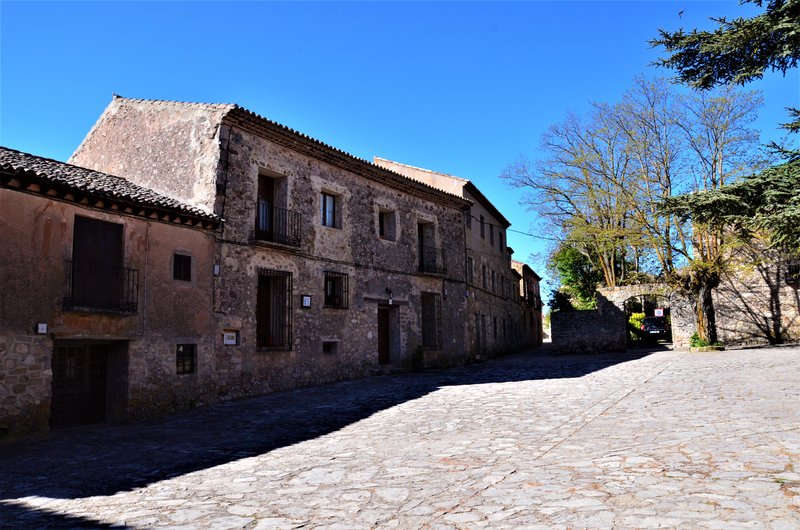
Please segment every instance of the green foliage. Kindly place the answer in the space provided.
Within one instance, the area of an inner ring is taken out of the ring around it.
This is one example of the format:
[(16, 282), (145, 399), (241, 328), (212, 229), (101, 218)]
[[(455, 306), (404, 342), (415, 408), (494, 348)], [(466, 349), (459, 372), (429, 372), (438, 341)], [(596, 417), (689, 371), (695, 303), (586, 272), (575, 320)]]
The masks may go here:
[[(670, 55), (665, 59), (659, 60), (657, 64), (677, 71), (681, 81), (697, 88), (708, 88), (723, 84), (743, 84), (762, 77), (767, 68), (784, 73), (789, 69), (796, 67), (800, 58), (800, 30), (797, 25), (800, 18), (800, 0), (769, 0), (762, 14), (749, 18), (738, 18), (731, 20), (721, 18), (713, 19), (719, 26), (713, 31), (699, 31), (695, 29), (686, 34), (682, 29), (676, 32), (659, 31), (660, 37), (650, 42), (654, 46), (662, 46)], [(754, 3), (761, 8), (763, 0), (742, 0), (742, 3)]]
[(641, 339), (641, 327), (644, 321), (645, 317), (645, 313), (641, 312), (637, 312), (629, 315), (627, 323), (627, 327), (629, 340), (633, 341), (637, 341)]
[(712, 346), (719, 347), (723, 346), (722, 342), (716, 341), (712, 343), (704, 339), (699, 336), (698, 332), (695, 332), (690, 339), (690, 347), (695, 347), (695, 348)]
[(710, 343), (699, 336), (698, 332), (694, 332), (690, 339), (690, 347), (706, 347), (710, 345)]
[(601, 272), (596, 270), (592, 262), (587, 256), (568, 244), (562, 244), (550, 257), (547, 267), (555, 272), (561, 282), (563, 294), (567, 296), (575, 309), (594, 309), (596, 305), (596, 287), (604, 280)]
[(745, 239), (749, 239), (756, 233), (767, 233), (774, 245), (796, 249), (800, 249), (800, 159), (795, 159), (743, 179), (737, 183), (714, 190), (693, 193), (670, 198), (661, 203), (664, 210), (692, 219), (696, 223), (720, 229), (725, 228), (732, 229)]

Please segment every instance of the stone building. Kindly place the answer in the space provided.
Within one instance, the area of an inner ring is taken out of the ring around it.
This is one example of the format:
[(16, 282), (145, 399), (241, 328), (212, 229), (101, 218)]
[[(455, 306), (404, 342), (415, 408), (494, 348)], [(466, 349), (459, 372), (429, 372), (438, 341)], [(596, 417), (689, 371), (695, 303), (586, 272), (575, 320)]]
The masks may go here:
[(115, 177), (0, 147), (0, 325), (0, 443), (42, 433), (52, 426), (128, 418), (139, 410), (166, 411), (202, 399), (216, 369), (214, 353), (215, 322), (211, 312), (214, 233), (221, 221), (218, 216)]
[[(466, 247), (464, 257), (466, 271), (467, 299), (465, 332), (467, 345), (473, 357), (478, 359), (511, 351), (515, 351), (531, 345), (525, 330), (534, 331), (529, 325), (527, 305), (520, 298), (519, 294), (522, 271), (512, 267), (512, 249), (507, 246), (506, 231), (511, 224), (478, 188), (471, 181), (454, 176), (375, 157), (374, 163), (415, 180), (463, 197), (473, 203), (466, 218), (465, 235)], [(537, 336), (541, 337), (541, 312), (535, 325)], [(532, 276), (527, 276), (533, 290)], [(538, 292), (538, 279), (535, 288)]]
[(519, 276), (519, 295), (524, 307), (524, 314), (522, 326), (523, 337), (522, 339), (524, 347), (536, 347), (541, 346), (543, 339), (543, 323), (542, 314), (543, 306), (540, 291), (540, 285), (541, 277), (526, 264), (512, 259), (512, 268)]
[(218, 329), (214, 346), (216, 385), (220, 394), (243, 395), (363, 376), (396, 366), (409, 366), (418, 350), (429, 367), (465, 362), (464, 212), (470, 208), (470, 201), (370, 163), (234, 105), (199, 104), (114, 98), (70, 160), (79, 165), (116, 174), (226, 219), (217, 236), (215, 261), (220, 272), (213, 280), (213, 311)]

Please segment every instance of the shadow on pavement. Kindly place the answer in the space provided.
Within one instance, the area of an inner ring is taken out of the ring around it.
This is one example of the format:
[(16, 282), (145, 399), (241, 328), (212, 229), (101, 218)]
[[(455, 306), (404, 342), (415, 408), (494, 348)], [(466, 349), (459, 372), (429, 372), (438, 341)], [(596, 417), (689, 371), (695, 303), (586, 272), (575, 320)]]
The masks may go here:
[(382, 376), (312, 387), (212, 405), (147, 423), (77, 427), (55, 431), (50, 439), (29, 444), (2, 448), (0, 460), (0, 527), (13, 520), (13, 527), (94, 527), (92, 521), (60, 516), (19, 506), (14, 499), (32, 496), (60, 499), (107, 496), (145, 486), (154, 482), (257, 455), (333, 432), (382, 410), (416, 399), (445, 386), (579, 377), (617, 364), (648, 356), (651, 350), (603, 354), (555, 356), (543, 349), (497, 359), (484, 363), (425, 373)]

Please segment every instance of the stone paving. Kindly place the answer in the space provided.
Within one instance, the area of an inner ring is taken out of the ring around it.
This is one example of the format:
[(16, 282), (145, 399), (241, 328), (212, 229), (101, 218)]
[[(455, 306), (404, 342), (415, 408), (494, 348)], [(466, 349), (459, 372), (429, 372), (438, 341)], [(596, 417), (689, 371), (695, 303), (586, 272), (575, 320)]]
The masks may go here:
[(693, 528), (800, 528), (800, 347), (783, 347), (707, 353), (664, 352), (556, 357), (541, 351), (446, 371), (378, 377), (220, 404), (148, 424), (88, 427), (59, 431), (43, 442), (0, 450), (0, 526), (23, 528), (48, 527), (295, 528)]

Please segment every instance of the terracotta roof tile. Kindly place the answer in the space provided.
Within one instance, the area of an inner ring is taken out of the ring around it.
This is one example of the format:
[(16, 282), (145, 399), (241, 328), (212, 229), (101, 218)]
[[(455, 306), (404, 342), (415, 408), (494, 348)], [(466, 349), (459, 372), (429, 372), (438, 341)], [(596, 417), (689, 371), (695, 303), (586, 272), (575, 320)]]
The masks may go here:
[(0, 171), (15, 174), (24, 174), (89, 194), (93, 197), (112, 199), (138, 206), (152, 207), (215, 222), (222, 221), (217, 215), (208, 213), (200, 209), (133, 183), (123, 178), (91, 170), (51, 159), (41, 157), (0, 146)]

